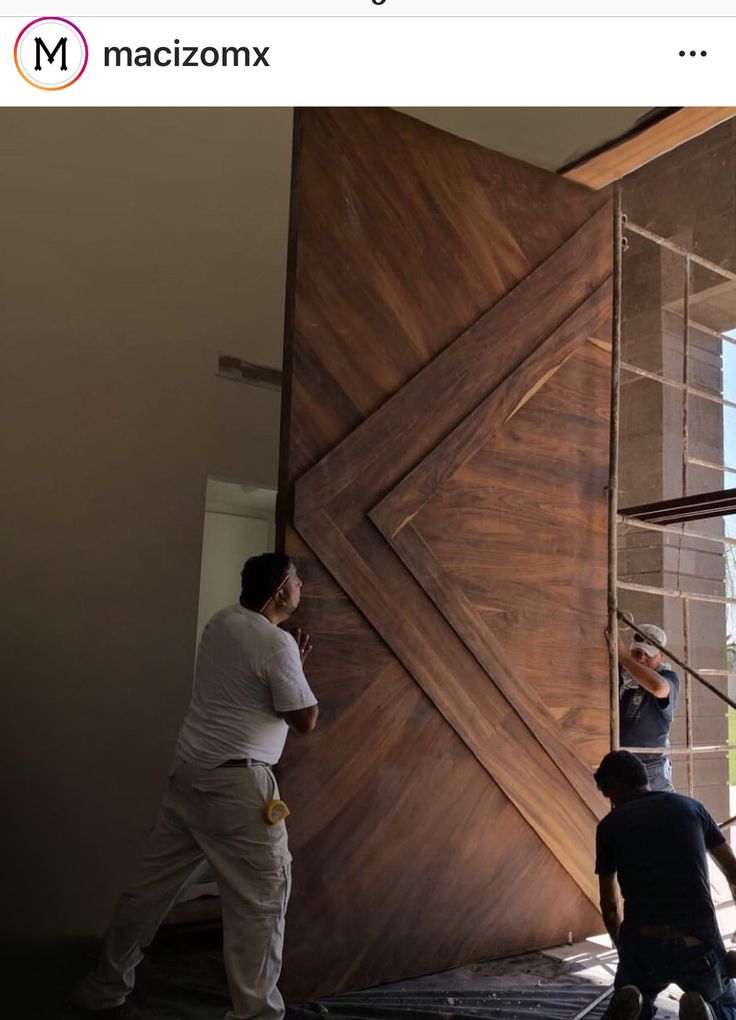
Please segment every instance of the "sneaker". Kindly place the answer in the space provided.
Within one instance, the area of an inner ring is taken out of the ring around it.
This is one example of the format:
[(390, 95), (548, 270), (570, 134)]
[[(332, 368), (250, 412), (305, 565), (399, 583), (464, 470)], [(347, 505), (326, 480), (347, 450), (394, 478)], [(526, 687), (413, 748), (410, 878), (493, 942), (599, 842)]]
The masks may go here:
[(605, 1014), (605, 1020), (638, 1020), (643, 1007), (643, 999), (640, 991), (635, 985), (626, 985), (616, 991)]
[(680, 1020), (714, 1020), (714, 1014), (710, 1007), (701, 996), (697, 992), (688, 991), (683, 994), (680, 1000), (679, 1013)]

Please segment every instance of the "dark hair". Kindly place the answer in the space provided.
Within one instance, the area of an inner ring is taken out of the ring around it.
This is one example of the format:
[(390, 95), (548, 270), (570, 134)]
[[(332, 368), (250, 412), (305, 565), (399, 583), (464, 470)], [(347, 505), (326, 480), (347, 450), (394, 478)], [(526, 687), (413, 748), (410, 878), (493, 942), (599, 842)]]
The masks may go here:
[(292, 563), (291, 559), (284, 553), (276, 552), (274, 553), (265, 553), (249, 558), (245, 563), (241, 572), (241, 590), (240, 603), (243, 607), (248, 608), (257, 612), (261, 611), (285, 579)]
[(631, 752), (624, 750), (616, 750), (605, 755), (594, 775), (597, 786), (605, 795), (614, 786), (627, 791), (633, 791), (648, 784), (648, 777), (644, 764)]

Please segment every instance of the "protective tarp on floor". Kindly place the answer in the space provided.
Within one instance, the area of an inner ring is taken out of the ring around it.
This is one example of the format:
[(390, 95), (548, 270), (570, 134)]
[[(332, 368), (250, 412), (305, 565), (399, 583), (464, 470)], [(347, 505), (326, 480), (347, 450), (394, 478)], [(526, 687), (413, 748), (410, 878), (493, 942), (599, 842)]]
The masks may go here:
[[(472, 965), (441, 974), (394, 983), (386, 986), (329, 997), (289, 1008), (294, 1020), (422, 1020), (600, 1020), (608, 1001), (605, 995), (612, 983), (616, 962), (615, 953), (603, 943), (592, 941), (547, 951)], [(222, 1020), (230, 1002), (217, 931), (160, 939), (139, 971), (139, 993), (149, 1020)], [(658, 1020), (673, 1020), (677, 1015), (676, 993), (665, 992), (659, 1001)], [(47, 1017), (62, 1020), (62, 1012), (49, 1012)]]

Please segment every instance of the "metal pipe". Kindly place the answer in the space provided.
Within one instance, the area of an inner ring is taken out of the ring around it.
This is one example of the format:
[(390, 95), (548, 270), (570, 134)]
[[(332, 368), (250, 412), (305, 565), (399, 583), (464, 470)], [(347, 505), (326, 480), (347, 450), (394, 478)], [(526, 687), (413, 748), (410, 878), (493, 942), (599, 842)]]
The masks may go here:
[(679, 532), (674, 530), (682, 525), (662, 525), (647, 521), (643, 521), (637, 518), (633, 518), (620, 513), (618, 516), (619, 523), (627, 526), (666, 533), (672, 535), (680, 535), (697, 539), (716, 542), (722, 544), (729, 544), (736, 545), (736, 538), (724, 535), (708, 535), (704, 533), (694, 532), (690, 530)]
[(709, 270), (715, 274), (725, 279), (736, 281), (736, 274), (715, 263), (696, 254), (690, 252), (673, 242), (628, 220), (626, 224), (626, 230), (636, 234), (672, 252), (681, 256), (689, 255), (693, 262)]
[(691, 318), (690, 324), (695, 327), (698, 332), (733, 343), (736, 343), (736, 341), (717, 330), (705, 325), (697, 320)]
[(686, 497), (688, 493), (688, 470), (689, 436), (688, 426), (689, 412), (689, 312), (690, 304), (690, 255), (686, 254), (684, 260), (683, 299), (684, 303), (682, 380), (683, 399), (682, 404), (682, 429), (683, 435), (682, 468), (682, 496)]
[(622, 305), (622, 267), (624, 238), (623, 233), (622, 190), (621, 181), (614, 184), (613, 261), (612, 357), (611, 362), (611, 405), (609, 451), (608, 508), (608, 628), (610, 707), (610, 744), (613, 751), (619, 747), (619, 697), (617, 572), (618, 568), (617, 525), (619, 466), (620, 365), (621, 361)]
[[(685, 672), (685, 718), (686, 742), (689, 752), (687, 762), (688, 790), (690, 797), (694, 796), (694, 779), (693, 740), (693, 714), (692, 679), (689, 672)], [(689, 661), (689, 602), (686, 598), (683, 602), (683, 652), (685, 661)]]
[(689, 463), (695, 465), (719, 471), (725, 473), (736, 473), (736, 466), (728, 465), (724, 463), (718, 463), (705, 460), (699, 458), (689, 457)]
[(612, 985), (600, 994), (588, 1005), (574, 1015), (570, 1020), (582, 1020), (600, 1004), (612, 994), (614, 990), (614, 986)]
[[(662, 375), (639, 367), (626, 362), (621, 362), (621, 370), (637, 376), (649, 379), (678, 390), (684, 390), (683, 383), (671, 377)], [(689, 394), (727, 408), (736, 408), (736, 402), (727, 399), (694, 386), (687, 386)]]
[(617, 587), (627, 590), (652, 594), (656, 594), (676, 598), (684, 598), (694, 601), (698, 601), (718, 604), (723, 605), (736, 605), (736, 598), (706, 595), (688, 592), (684, 592), (678, 589), (667, 589), (659, 587), (619, 581)]
[[(683, 335), (683, 350), (682, 431), (683, 435), (682, 450), (682, 496), (686, 497), (688, 493), (689, 425), (689, 378), (690, 374), (689, 353), (690, 330), (689, 326), (691, 279), (691, 266), (689, 253), (684, 258), (683, 300), (684, 308)], [(694, 796), (694, 758), (692, 753), (693, 729), (691, 675), (685, 672), (685, 718), (686, 744), (690, 752), (687, 756), (687, 769), (688, 791), (690, 796)], [(685, 661), (690, 661), (689, 644), (689, 599), (682, 599), (683, 619), (683, 656)], [(678, 547), (678, 563), (677, 584), (681, 585), (680, 574), (680, 560), (682, 548), (682, 535)]]
[(689, 747), (666, 747), (662, 746), (652, 747), (641, 747), (625, 745), (620, 748), (635, 754), (663, 754), (674, 757), (683, 757), (690, 754), (698, 755), (717, 754), (724, 754), (730, 751), (736, 751), (736, 745), (726, 744), (717, 744)]

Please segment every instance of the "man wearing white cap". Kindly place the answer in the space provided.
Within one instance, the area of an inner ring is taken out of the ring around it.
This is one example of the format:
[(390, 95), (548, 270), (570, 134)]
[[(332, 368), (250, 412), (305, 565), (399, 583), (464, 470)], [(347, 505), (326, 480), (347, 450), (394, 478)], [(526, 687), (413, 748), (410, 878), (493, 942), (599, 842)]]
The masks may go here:
[[(622, 747), (639, 748), (644, 747), (665, 748), (670, 746), (670, 731), (676, 708), (679, 689), (679, 678), (671, 669), (660, 649), (635, 632), (628, 649), (619, 636), (620, 698), (620, 741)], [(671, 780), (671, 762), (664, 754), (659, 752), (650, 754), (642, 753), (636, 754), (645, 765), (651, 790), (674, 792)], [(642, 624), (637, 628), (662, 646), (666, 646), (667, 636), (661, 628), (653, 624)]]

